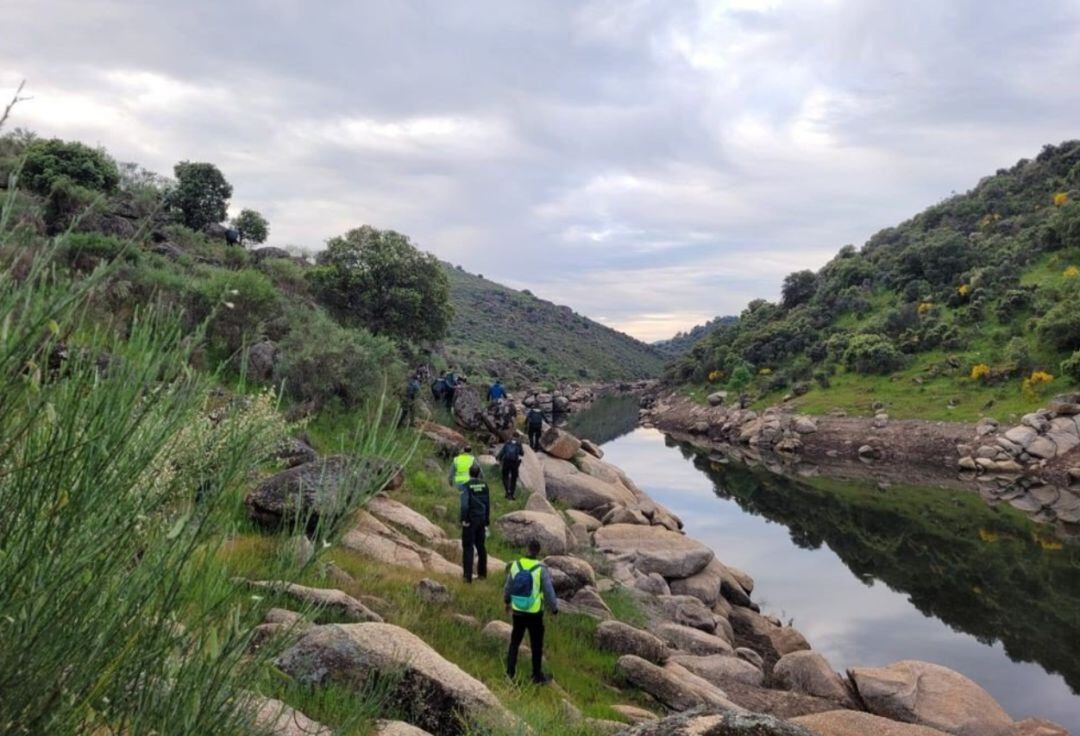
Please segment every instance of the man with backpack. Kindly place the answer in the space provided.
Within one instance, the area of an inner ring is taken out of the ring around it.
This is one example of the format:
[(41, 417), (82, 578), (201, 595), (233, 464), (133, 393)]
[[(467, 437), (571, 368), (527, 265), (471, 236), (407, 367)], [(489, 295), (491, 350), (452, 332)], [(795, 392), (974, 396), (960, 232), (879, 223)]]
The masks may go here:
[(543, 610), (545, 604), (552, 615), (558, 615), (558, 605), (549, 570), (538, 560), (541, 550), (540, 542), (532, 538), (527, 545), (527, 556), (517, 560), (511, 564), (504, 587), (504, 600), (507, 612), (512, 614), (512, 630), (507, 659), (507, 674), (510, 679), (515, 678), (518, 652), (526, 632), (528, 632), (532, 658), (532, 681), (537, 684), (545, 684), (551, 680), (542, 670), (544, 629)]
[(523, 458), (524, 448), (516, 435), (503, 445), (495, 459), (500, 462), (502, 479), (507, 499), (511, 500), (515, 499), (520, 466)]
[(465, 583), (471, 583), (473, 578), (473, 568), (474, 550), (476, 555), (476, 572), (478, 578), (485, 579), (487, 575), (486, 530), (490, 523), (490, 499), (488, 485), (481, 479), (479, 466), (473, 466), (470, 470), (470, 480), (462, 486), (460, 498), (460, 521), (462, 529), (463, 571)]
[(506, 397), (506, 392), (501, 383), (500, 379), (496, 378), (493, 384), (488, 388), (487, 399), (489, 403), (498, 401)]
[(470, 481), (474, 468), (478, 476), (480, 473), (480, 467), (476, 458), (472, 454), (472, 447), (467, 444), (463, 451), (453, 458), (448, 478), (450, 485), (459, 489), (463, 489), (464, 485)]
[(526, 415), (526, 423), (530, 447), (535, 451), (539, 451), (540, 447), (540, 440), (544, 419), (543, 413), (537, 406), (531, 407)]

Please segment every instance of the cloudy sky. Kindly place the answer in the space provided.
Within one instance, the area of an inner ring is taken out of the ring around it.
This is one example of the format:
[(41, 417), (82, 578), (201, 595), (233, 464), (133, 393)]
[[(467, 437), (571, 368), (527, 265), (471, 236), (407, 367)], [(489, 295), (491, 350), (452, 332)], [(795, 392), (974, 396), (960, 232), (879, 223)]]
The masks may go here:
[(234, 185), (234, 208), (252, 207), (269, 216), (272, 244), (319, 248), (327, 238), (363, 223), (401, 231), (441, 258), (550, 299), (646, 340), (658, 339), (719, 314), (736, 313), (753, 297), (775, 298), (786, 272), (823, 264), (836, 250), (906, 217), (1049, 143), (1080, 136), (1080, 2), (1065, 0), (906, 0), (730, 1), (634, 0), (349, 1), (311, 0), (0, 0), (0, 89), (11, 90), (24, 77), (31, 100), (19, 106), (14, 123), (47, 134), (88, 141), (164, 174), (180, 159), (215, 161)]

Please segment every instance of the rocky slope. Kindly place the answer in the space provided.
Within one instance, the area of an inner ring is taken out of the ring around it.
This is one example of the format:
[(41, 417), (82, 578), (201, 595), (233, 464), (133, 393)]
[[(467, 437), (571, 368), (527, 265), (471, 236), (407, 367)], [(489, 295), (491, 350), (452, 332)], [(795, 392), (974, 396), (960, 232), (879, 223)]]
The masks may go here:
[[(583, 733), (752, 735), (759, 736), (839, 736), (872, 733), (901, 736), (1062, 736), (1064, 729), (1040, 721), (1014, 722), (980, 686), (958, 673), (927, 662), (906, 661), (879, 668), (856, 668), (839, 675), (798, 631), (765, 612), (753, 601), (754, 581), (749, 574), (721, 562), (709, 547), (683, 534), (681, 520), (644, 493), (594, 445), (550, 426), (543, 435), (543, 453), (527, 452), (521, 480), (531, 493), (524, 508), (501, 515), (494, 523), (495, 535), (516, 548), (533, 537), (542, 541), (564, 616), (584, 616), (601, 621), (589, 646), (617, 655), (616, 673), (623, 689), (643, 693), (649, 708), (627, 702), (612, 708), (625, 722), (586, 718), (567, 701), (568, 721)], [(388, 711), (404, 714), (407, 722), (380, 722), (375, 733), (457, 735), (486, 729), (505, 734), (525, 728), (486, 685), (442, 657), (417, 632), (372, 613), (364, 603), (343, 592), (292, 587), (289, 596), (337, 608), (345, 623), (317, 625), (276, 609), (265, 625), (270, 638), (300, 627), (300, 634), (278, 657), (278, 668), (305, 684), (361, 690), (375, 682), (390, 683), (384, 704)], [(417, 582), (417, 595), (437, 605), (453, 605), (453, 598), (440, 579), (457, 578), (460, 568), (444, 556), (456, 554), (459, 543), (426, 517), (395, 498), (409, 493), (406, 485), (375, 497), (342, 542), (350, 551), (390, 568), (407, 568), (430, 576)], [(295, 499), (297, 477), (334, 479), (324, 471), (326, 460), (316, 459), (269, 479), (252, 492), (249, 507), (266, 506), (274, 495)], [(633, 623), (618, 618), (603, 596), (618, 589), (631, 597), (643, 618)], [(502, 620), (484, 623), (455, 613), (463, 626), (482, 626), (485, 637), (506, 641), (510, 627)], [(469, 440), (447, 427), (424, 425), (449, 453)], [(316, 504), (325, 495), (300, 495), (301, 503)], [(252, 513), (254, 522), (267, 524), (267, 515)], [(320, 472), (303, 472), (318, 464)]]

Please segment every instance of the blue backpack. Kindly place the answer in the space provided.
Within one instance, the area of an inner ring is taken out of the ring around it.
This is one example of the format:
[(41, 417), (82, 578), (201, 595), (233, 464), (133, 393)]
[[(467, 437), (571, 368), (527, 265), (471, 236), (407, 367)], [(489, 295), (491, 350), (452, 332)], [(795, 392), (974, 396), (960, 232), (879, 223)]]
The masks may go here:
[(511, 601), (515, 610), (526, 612), (530, 612), (535, 608), (541, 593), (540, 586), (535, 584), (537, 582), (535, 573), (541, 568), (541, 564), (537, 561), (532, 568), (525, 569), (520, 560), (514, 563), (517, 570), (512, 577), (510, 587)]

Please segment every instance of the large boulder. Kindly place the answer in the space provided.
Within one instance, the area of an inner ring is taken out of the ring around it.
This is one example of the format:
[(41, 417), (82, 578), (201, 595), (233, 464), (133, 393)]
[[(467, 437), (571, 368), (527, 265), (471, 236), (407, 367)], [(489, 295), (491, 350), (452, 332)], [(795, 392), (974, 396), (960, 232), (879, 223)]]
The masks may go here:
[(641, 527), (637, 525), (617, 524), (600, 528), (595, 534), (596, 547), (602, 552), (613, 556), (632, 555), (634, 559), (634, 568), (645, 574), (656, 572), (668, 579), (690, 577), (704, 568), (714, 557), (713, 551), (700, 542), (660, 526)]
[(497, 699), (483, 684), (444, 658), (415, 635), (404, 629), (383, 622), (313, 627), (279, 657), (276, 664), (285, 673), (306, 685), (336, 685), (362, 690), (378, 683), (386, 689), (382, 698), (385, 709), (407, 714), (408, 721), (438, 736), (460, 736), (471, 731), (472, 725), (493, 722), (509, 723), (512, 719)]
[(801, 633), (791, 627), (780, 626), (754, 611), (747, 608), (735, 607), (732, 611), (729, 620), (733, 628), (738, 646), (747, 646), (763, 656), (766, 672), (771, 672), (773, 665), (783, 656), (792, 652), (811, 649), (809, 645)]
[(546, 497), (545, 473), (539, 457), (529, 446), (523, 445), (524, 452), (519, 469), (519, 485), (539, 496)]
[(773, 682), (781, 688), (819, 697), (834, 700), (847, 707), (852, 708), (857, 707), (843, 679), (832, 668), (822, 654), (809, 650), (787, 653), (779, 659), (773, 668)]
[(837, 710), (795, 717), (791, 722), (804, 727), (815, 736), (944, 736), (944, 732), (924, 726), (898, 722), (863, 712), (850, 710)]
[[(344, 535), (341, 541), (342, 546), (365, 557), (387, 564), (404, 567), (419, 571), (427, 571), (456, 577), (461, 574), (461, 567), (450, 562), (437, 552), (420, 546), (403, 535), (387, 526), (366, 511), (359, 511), (356, 516), (358, 521), (357, 526)], [(435, 538), (434, 542), (452, 545), (451, 540)], [(489, 555), (489, 565), (494, 569), (495, 562)]]
[(250, 714), (252, 723), (258, 733), (268, 736), (332, 736), (332, 729), (313, 720), (279, 700), (258, 696), (251, 696), (244, 705)]
[(294, 583), (281, 581), (248, 581), (249, 586), (275, 594), (282, 595), (304, 604), (311, 605), (334, 616), (351, 622), (382, 621), (382, 617), (354, 598), (340, 590), (308, 587)]
[(668, 622), (660, 624), (655, 627), (655, 633), (664, 641), (673, 648), (686, 653), (696, 655), (704, 655), (723, 654), (734, 657), (734, 651), (730, 643), (719, 637), (691, 627)]
[(266, 381), (272, 378), (278, 361), (279, 349), (275, 341), (265, 340), (251, 346), (248, 350), (248, 371), (250, 376), (257, 381)]
[(671, 660), (722, 689), (731, 681), (740, 682), (753, 686), (761, 686), (765, 676), (761, 670), (743, 659), (727, 654), (698, 655), (684, 654), (672, 654)]
[(463, 451), (468, 444), (468, 440), (460, 433), (453, 429), (430, 421), (423, 421), (418, 424), (418, 428), (425, 437), (434, 443), (439, 453), (446, 457), (451, 457)]
[(748, 594), (733, 571), (715, 558), (705, 568), (690, 577), (669, 582), (673, 594), (694, 596), (710, 607), (715, 605), (721, 596), (735, 605), (749, 607), (751, 602)]
[(413, 533), (425, 539), (438, 539), (445, 538), (446, 534), (443, 529), (433, 523), (424, 516), (407, 506), (382, 494), (378, 494), (370, 499), (366, 507), (371, 514), (385, 522)]
[(375, 724), (375, 728), (371, 736), (432, 736), (429, 732), (411, 725), (402, 721), (388, 720), (378, 720)]
[(619, 621), (609, 620), (601, 623), (597, 628), (595, 636), (597, 647), (602, 650), (613, 652), (620, 655), (634, 655), (655, 664), (660, 665), (667, 661), (670, 652), (664, 642), (652, 634)]
[(313, 462), (318, 459), (318, 454), (312, 447), (302, 440), (294, 437), (287, 437), (277, 444), (271, 456), (286, 468), (293, 468), (303, 464)]
[(355, 498), (374, 482), (385, 479), (384, 486), (395, 486), (401, 469), (387, 467), (386, 462), (372, 459), (357, 462), (338, 456), (302, 464), (276, 474), (258, 484), (244, 499), (250, 519), (262, 526), (273, 529), (283, 526), (300, 526), (312, 532), (322, 519), (345, 513)]
[(589, 563), (579, 558), (565, 555), (551, 555), (544, 559), (544, 563), (548, 568), (552, 578), (552, 582), (557, 594), (561, 598), (571, 598), (576, 593), (587, 586), (596, 587), (596, 581), (595, 572)]
[(1014, 722), (995, 700), (981, 687), (963, 675), (939, 665), (915, 660), (905, 660), (880, 668), (853, 668), (848, 672), (860, 698), (870, 712), (896, 720), (924, 725), (958, 736), (1001, 736), (1007, 733)]
[(574, 509), (570, 509), (566, 511), (566, 516), (570, 519), (571, 523), (580, 524), (585, 528), (587, 532), (593, 532), (600, 528), (601, 524), (599, 520), (587, 513)]
[(541, 463), (543, 470), (547, 497), (551, 500), (565, 503), (568, 507), (586, 511), (607, 505), (632, 505), (635, 501), (634, 495), (623, 485), (603, 481), (579, 470), (573, 463), (549, 456), (541, 456)]
[(559, 607), (560, 611), (564, 610), (568, 613), (577, 613), (590, 616), (599, 620), (604, 621), (612, 619), (613, 615), (610, 609), (597, 590), (592, 587), (585, 587), (575, 593), (569, 601), (560, 601)]
[(672, 715), (658, 721), (641, 723), (623, 732), (622, 736), (815, 736), (811, 732), (801, 726), (768, 715), (728, 711), (721, 709), (708, 709), (703, 711), (694, 711)]
[[(693, 596), (662, 595), (655, 597), (652, 602), (662, 614), (663, 619), (672, 623), (693, 628), (708, 633), (715, 633), (718, 628), (718, 622), (724, 620)], [(726, 631), (722, 634), (729, 639), (734, 639), (731, 634)]]
[(539, 493), (534, 492), (529, 494), (524, 509), (528, 511), (532, 511), (559, 516), (559, 512), (555, 508), (545, 496)]
[(543, 551), (548, 554), (563, 555), (568, 551), (567, 526), (560, 516), (542, 512), (522, 510), (512, 512), (501, 517), (494, 524), (495, 528), (508, 543), (523, 548), (532, 539), (539, 541)]
[(618, 674), (636, 687), (644, 691), (666, 706), (674, 710), (688, 710), (692, 708), (707, 707), (735, 710), (739, 710), (738, 706), (728, 700), (724, 692), (680, 666), (669, 663), (662, 667), (634, 655), (624, 655), (617, 660), (616, 669)]
[(1012, 726), (1007, 732), (1007, 736), (1070, 736), (1068, 730), (1061, 726), (1055, 723), (1041, 719), (1032, 718), (1016, 722)]
[(556, 427), (550, 427), (541, 435), (540, 442), (541, 448), (550, 456), (569, 461), (581, 448), (581, 442), (571, 434)]

